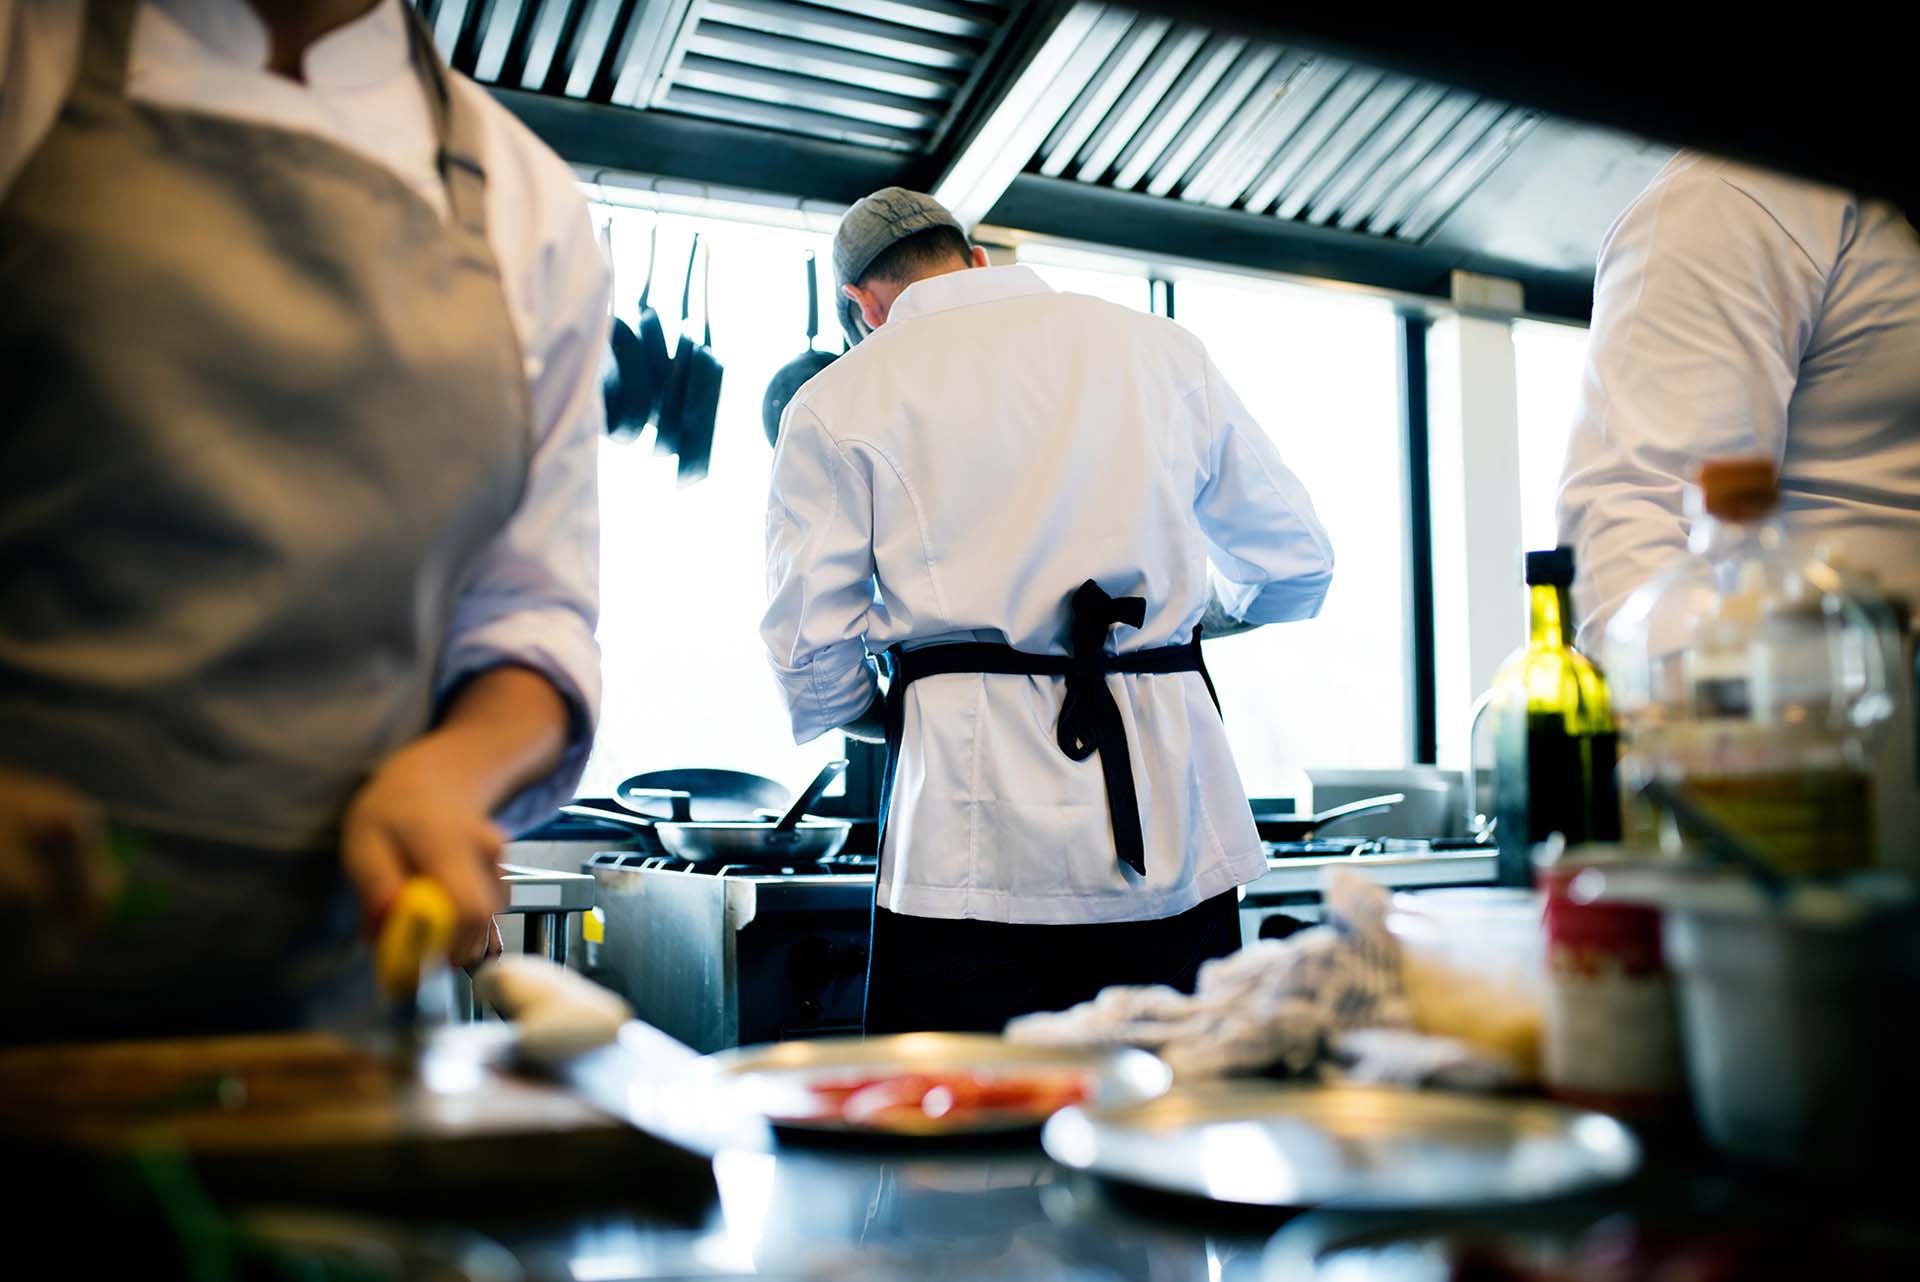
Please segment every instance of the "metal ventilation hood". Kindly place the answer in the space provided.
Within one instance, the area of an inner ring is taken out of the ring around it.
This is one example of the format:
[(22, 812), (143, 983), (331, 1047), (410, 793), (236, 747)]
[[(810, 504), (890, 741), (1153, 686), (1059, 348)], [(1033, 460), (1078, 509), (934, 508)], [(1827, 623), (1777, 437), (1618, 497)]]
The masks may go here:
[(891, 181), (935, 190), (963, 219), (1174, 257), (1329, 277), (1444, 298), (1454, 267), (1507, 276), (1526, 286), (1529, 311), (1584, 319), (1594, 254), (1607, 224), (1663, 163), (1668, 150), (1504, 102), (1344, 59), (1115, 6), (1038, 0), (420, 0), (443, 51), (576, 163), (843, 202)]

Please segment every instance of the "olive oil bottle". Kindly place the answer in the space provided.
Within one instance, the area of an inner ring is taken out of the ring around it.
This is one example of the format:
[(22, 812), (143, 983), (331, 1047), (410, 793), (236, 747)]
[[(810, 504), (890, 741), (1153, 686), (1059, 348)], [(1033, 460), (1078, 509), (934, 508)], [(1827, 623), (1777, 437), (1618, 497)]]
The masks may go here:
[(1531, 885), (1533, 847), (1558, 832), (1570, 843), (1619, 840), (1621, 809), (1617, 783), (1618, 743), (1606, 682), (1595, 664), (1570, 643), (1574, 625), (1569, 599), (1574, 567), (1572, 548), (1564, 547), (1527, 553), (1524, 576), (1530, 595), (1529, 642), (1503, 665), (1494, 687), (1497, 840), (1500, 882), (1511, 885)]

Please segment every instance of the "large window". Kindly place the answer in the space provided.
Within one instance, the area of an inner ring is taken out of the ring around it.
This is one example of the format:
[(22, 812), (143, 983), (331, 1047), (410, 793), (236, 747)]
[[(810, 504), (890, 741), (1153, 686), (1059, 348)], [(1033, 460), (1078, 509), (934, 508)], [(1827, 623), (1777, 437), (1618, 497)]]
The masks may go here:
[(691, 334), (701, 337), (703, 286), (710, 280), (714, 348), (725, 369), (709, 476), (682, 488), (673, 458), (655, 454), (651, 430), (635, 441), (606, 441), (601, 448), (602, 614), (599, 634), (605, 658), (601, 729), (581, 790), (603, 796), (621, 778), (646, 770), (696, 765), (760, 772), (796, 789), (843, 747), (837, 734), (797, 749), (757, 631), (765, 603), (764, 516), (772, 454), (761, 425), (761, 398), (773, 372), (805, 348), (805, 255), (810, 248), (819, 256), (823, 313), (820, 347), (838, 351), (840, 331), (831, 311), (830, 226), (814, 232), (597, 206), (594, 217), (610, 223), (616, 314), (632, 324), (648, 269), (648, 248), (657, 228), (657, 260), (650, 302), (662, 313), (670, 351), (680, 330), (681, 289), (694, 233), (700, 232), (701, 259), (693, 274)]
[(1517, 418), (1519, 437), (1520, 506), (1523, 542), (1528, 549), (1551, 548), (1556, 542), (1556, 501), (1584, 371), (1587, 330), (1578, 327), (1518, 320), (1512, 328), (1515, 364)]
[(1176, 319), (1202, 339), (1222, 372), (1308, 489), (1334, 546), (1336, 565), (1331, 591), (1320, 615), (1311, 621), (1276, 625), (1208, 644), (1208, 660), (1224, 704), (1227, 732), (1246, 786), (1254, 796), (1301, 796), (1306, 789), (1305, 767), (1397, 767), (1409, 762), (1407, 595), (1408, 533), (1396, 356), (1397, 320), (1386, 303), (1335, 292), (1210, 278), (1181, 280), (1177, 289)]
[[(771, 453), (760, 422), (761, 397), (773, 372), (805, 347), (805, 253), (818, 255), (823, 308), (821, 347), (841, 347), (831, 308), (830, 219), (810, 230), (595, 205), (595, 217), (609, 226), (617, 314), (632, 323), (654, 245), (653, 303), (662, 315), (670, 348), (678, 336), (682, 285), (694, 232), (700, 232), (689, 332), (699, 338), (705, 282), (710, 281), (714, 348), (726, 367), (710, 475), (681, 487), (673, 458), (655, 454), (652, 435), (602, 445), (603, 604), (600, 636), (606, 659), (602, 729), (582, 790), (602, 795), (627, 774), (694, 764), (756, 771), (796, 788), (845, 745), (837, 734), (796, 749), (757, 632), (764, 605), (763, 526)], [(1181, 278), (1176, 318), (1205, 341), (1218, 364), (1309, 489), (1337, 550), (1334, 586), (1321, 617), (1210, 643), (1209, 658), (1225, 704), (1227, 729), (1246, 784), (1255, 795), (1301, 795), (1307, 766), (1386, 767), (1407, 762), (1406, 515), (1395, 361), (1396, 321), (1386, 303), (1333, 292), (1208, 276)], [(1141, 265), (1100, 254), (1022, 256), (1056, 287), (1146, 309), (1152, 296)]]

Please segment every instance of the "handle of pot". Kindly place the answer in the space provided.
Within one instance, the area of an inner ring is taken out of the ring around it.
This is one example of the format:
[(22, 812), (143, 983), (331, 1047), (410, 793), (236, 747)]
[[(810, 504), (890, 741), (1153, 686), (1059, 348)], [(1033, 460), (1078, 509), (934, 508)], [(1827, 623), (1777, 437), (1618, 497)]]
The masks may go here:
[(680, 317), (683, 331), (690, 312), (691, 282), (698, 255), (700, 234), (696, 231), (692, 244), (683, 282), (682, 303)]
[(711, 247), (702, 262), (703, 294), (703, 347), (712, 348), (710, 276), (711, 272)]
[(622, 790), (620, 800), (627, 801), (636, 799), (647, 800), (667, 800), (671, 806), (671, 822), (691, 822), (691, 795), (688, 791), (669, 789), (630, 788)]
[(657, 257), (658, 221), (657, 215), (652, 223), (649, 238), (649, 253), (647, 271), (639, 301), (639, 308), (643, 313), (649, 306), (650, 293)]
[(807, 329), (808, 347), (810, 351), (813, 347), (819, 331), (819, 304), (816, 260), (814, 252), (809, 250), (806, 255), (806, 280), (808, 303)]

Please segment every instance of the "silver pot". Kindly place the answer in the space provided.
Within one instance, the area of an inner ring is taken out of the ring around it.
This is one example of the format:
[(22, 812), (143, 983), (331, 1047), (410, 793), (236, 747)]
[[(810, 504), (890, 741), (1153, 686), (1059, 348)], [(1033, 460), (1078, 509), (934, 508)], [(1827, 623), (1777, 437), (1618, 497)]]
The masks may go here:
[[(693, 865), (789, 866), (820, 862), (838, 853), (848, 841), (852, 826), (849, 821), (805, 815), (849, 764), (843, 759), (827, 763), (782, 816), (764, 810), (760, 819), (693, 819), (686, 817), (685, 793), (648, 790), (648, 799), (672, 798), (676, 818), (660, 819), (634, 814), (618, 814), (593, 807), (571, 805), (560, 807), (564, 813), (652, 833), (666, 853)], [(626, 785), (622, 785), (622, 801), (628, 801)]]
[(655, 832), (667, 852), (694, 865), (733, 864), (772, 866), (818, 863), (839, 853), (851, 835), (850, 821), (809, 816), (785, 832), (777, 830), (776, 821), (655, 822)]

